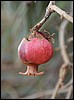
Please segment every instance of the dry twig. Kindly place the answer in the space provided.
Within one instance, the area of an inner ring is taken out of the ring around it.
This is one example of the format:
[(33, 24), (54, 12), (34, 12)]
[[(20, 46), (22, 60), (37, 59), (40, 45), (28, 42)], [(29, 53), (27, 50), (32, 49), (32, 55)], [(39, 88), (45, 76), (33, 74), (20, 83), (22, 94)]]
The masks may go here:
[[(52, 96), (51, 99), (55, 99), (56, 96), (58, 92), (59, 89), (61, 84), (63, 84), (63, 82), (65, 78), (65, 76), (67, 72), (68, 66), (71, 66), (72, 67), (73, 66), (69, 59), (66, 51), (66, 48), (65, 48), (65, 41), (64, 41), (65, 39), (64, 39), (65, 29), (68, 23), (68, 19), (70, 21), (73, 22), (73, 18), (68, 16), (68, 17), (66, 13), (62, 11), (63, 14), (64, 16), (63, 17), (65, 17), (67, 20), (65, 20), (61, 24), (59, 29), (59, 46), (61, 50), (61, 54), (64, 61), (64, 62), (63, 66), (61, 66), (61, 68), (60, 68), (60, 72), (59, 72), (59, 79), (56, 85), (55, 90)], [(73, 69), (71, 69), (71, 72), (72, 72), (72, 77), (71, 80), (66, 85), (63, 86), (63, 89), (69, 86), (70, 86), (69, 88), (69, 91), (66, 98), (69, 99), (71, 95), (72, 92), (72, 88), (74, 88), (72, 87), (72, 83), (73, 83)], [(61, 14), (60, 11), (62, 10), (58, 8), (54, 5), (55, 7), (53, 7), (55, 10), (56, 11), (56, 9), (59, 9), (59, 10), (57, 10), (57, 11), (59, 11), (58, 13)], [(71, 39), (68, 39), (70, 41), (74, 40), (71, 38)], [(71, 7), (71, 10), (72, 10), (72, 7)], [(70, 13), (72, 15), (72, 12)], [(72, 5), (72, 3), (71, 4)], [(56, 9), (55, 8), (56, 8)], [(66, 17), (67, 17), (67, 18)], [(71, 85), (71, 86), (70, 86)]]
[(51, 14), (55, 11), (56, 12), (63, 18), (67, 19), (68, 20), (64, 20), (61, 25), (60, 27), (59, 36), (59, 44), (61, 49), (61, 53), (64, 61), (64, 63), (60, 69), (60, 72), (59, 79), (54, 92), (51, 98), (52, 99), (54, 99), (56, 96), (58, 92), (58, 90), (63, 82), (64, 79), (67, 72), (67, 69), (66, 69), (68, 65), (72, 65), (71, 66), (73, 65), (71, 64), (66, 51), (65, 48), (64, 38), (65, 28), (67, 25), (69, 20), (72, 24), (73, 22), (73, 17), (72, 17), (66, 13), (66, 12), (62, 10), (58, 7), (55, 5), (55, 1), (50, 1), (50, 2), (46, 10), (45, 16), (44, 16), (42, 20), (38, 23), (30, 30), (31, 32), (36, 31), (38, 31), (47, 20)]
[(58, 7), (55, 5), (55, 2), (57, 1), (50, 1), (50, 2), (46, 10), (46, 12), (42, 20), (38, 23), (31, 29), (30, 30), (31, 32), (39, 30), (42, 26), (47, 20), (52, 13), (55, 12), (57, 12), (63, 19), (63, 17), (69, 21), (73, 23), (73, 17), (72, 17), (66, 13), (66, 12), (62, 10)]
[(64, 43), (65, 38), (64, 40), (65, 29), (68, 23), (67, 19), (66, 21), (65, 19), (61, 24), (59, 30), (59, 46), (61, 49), (61, 54), (64, 61), (64, 62), (68, 64), (69, 63), (70, 63), (67, 53), (65, 47), (65, 41)]
[(61, 14), (61, 18), (65, 18), (66, 19), (72, 23), (73, 23), (73, 17), (72, 17), (66, 13), (66, 12), (62, 10), (58, 7), (56, 5), (52, 5), (50, 8), (52, 9), (50, 10), (56, 11), (60, 16)]
[[(59, 74), (59, 79), (56, 85), (55, 90), (51, 98), (52, 99), (54, 99), (56, 96), (58, 92), (58, 88), (59, 90), (61, 83), (62, 85), (65, 78), (65, 76), (67, 72), (68, 67), (66, 66), (70, 66), (68, 65), (72, 66), (72, 64), (69, 59), (65, 48), (65, 44), (64, 40), (66, 39), (64, 39), (65, 27), (67, 26), (68, 22), (67, 20), (64, 20), (61, 25), (60, 27), (59, 36), (59, 45), (61, 49), (61, 54), (63, 58), (64, 62), (65, 63), (61, 66)], [(60, 75), (61, 75), (61, 76), (60, 77)]]
[(63, 86), (63, 82), (65, 78), (65, 76), (67, 72), (66, 67), (67, 69), (67, 64), (63, 64), (60, 69), (59, 75), (59, 79), (57, 83), (53, 94), (52, 95), (51, 99), (55, 99), (56, 96), (58, 92), (59, 88), (61, 88)]
[(73, 85), (71, 84), (70, 88), (69, 86), (69, 91), (66, 97), (66, 99), (70, 99), (73, 89)]
[(64, 38), (65, 28), (68, 23), (69, 20), (72, 24), (73, 22), (73, 17), (72, 17), (66, 13), (66, 12), (62, 10), (58, 7), (55, 5), (55, 1), (50, 1), (50, 2), (46, 10), (45, 16), (44, 16), (42, 20), (38, 23), (31, 29), (30, 30), (31, 32), (38, 31), (47, 20), (49, 17), (53, 12), (57, 12), (61, 17), (66, 19), (68, 20), (64, 20), (61, 25), (60, 27), (59, 36), (59, 44), (61, 49), (61, 53), (64, 61), (64, 63), (60, 69), (60, 72), (59, 79), (54, 92), (51, 98), (52, 99), (54, 99), (56, 96), (60, 87), (62, 84), (64, 79), (67, 72), (67, 66), (70, 65), (72, 66), (72, 64), (71, 64), (67, 54), (65, 48)]
[(66, 13), (66, 12), (62, 10), (58, 7), (55, 5), (55, 1), (50, 1), (50, 2), (46, 10), (45, 16), (44, 16), (42, 20), (31, 29), (31, 32), (36, 31), (38, 31), (47, 20), (51, 14), (55, 11), (56, 12), (63, 18), (67, 19), (68, 20), (64, 20), (61, 25), (60, 27), (59, 36), (59, 44), (61, 49), (61, 53), (64, 61), (64, 63), (60, 69), (59, 79), (54, 92), (51, 98), (52, 99), (54, 99), (56, 96), (58, 92), (58, 90), (63, 82), (64, 79), (67, 72), (67, 66), (70, 65), (72, 66), (72, 64), (71, 64), (66, 51), (65, 47), (64, 38), (65, 28), (67, 25), (69, 20), (72, 24), (73, 22), (73, 17), (72, 17)]
[(39, 30), (42, 26), (47, 20), (49, 17), (54, 11), (50, 9), (50, 5), (51, 6), (55, 4), (55, 1), (50, 1), (50, 2), (46, 10), (46, 12), (42, 20), (38, 23), (31, 29), (30, 30), (31, 32)]
[[(54, 89), (50, 90), (48, 90), (36, 93), (25, 97), (19, 99), (34, 99), (39, 98), (43, 96), (52, 95), (54, 91)], [(59, 89), (58, 92), (61, 93), (65, 93), (70, 90), (68, 89), (70, 88), (65, 88), (67, 89)]]

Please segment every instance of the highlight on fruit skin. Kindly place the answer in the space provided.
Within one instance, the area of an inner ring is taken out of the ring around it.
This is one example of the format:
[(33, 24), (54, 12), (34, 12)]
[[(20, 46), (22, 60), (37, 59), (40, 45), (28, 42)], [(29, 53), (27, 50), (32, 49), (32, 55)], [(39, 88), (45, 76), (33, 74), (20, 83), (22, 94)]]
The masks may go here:
[(24, 75), (32, 75), (33, 76), (42, 75), (45, 73), (43, 72), (38, 72), (38, 66), (41, 64), (43, 64), (47, 62), (51, 59), (53, 55), (53, 50), (54, 52), (53, 48), (52, 43), (45, 38), (44, 38), (41, 34), (42, 38), (40, 36), (40, 38), (37, 36), (35, 36), (29, 39), (31, 40), (26, 39), (28, 38), (23, 38), (21, 42), (18, 47), (18, 55), (22, 62), (27, 65), (27, 71), (25, 73), (21, 72), (19, 72), (19, 74)]

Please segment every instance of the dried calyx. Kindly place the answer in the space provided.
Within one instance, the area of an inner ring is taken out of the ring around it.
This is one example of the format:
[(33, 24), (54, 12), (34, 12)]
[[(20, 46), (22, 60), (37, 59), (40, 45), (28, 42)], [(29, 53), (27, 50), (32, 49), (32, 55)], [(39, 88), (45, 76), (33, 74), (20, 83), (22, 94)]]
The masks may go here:
[(42, 75), (45, 73), (43, 72), (38, 72), (38, 66), (41, 64), (43, 64), (47, 62), (52, 58), (53, 54), (53, 47), (51, 41), (53, 42), (53, 35), (55, 34), (50, 35), (47, 31), (44, 31), (44, 33), (42, 32), (36, 31), (32, 33), (31, 33), (28, 38), (23, 38), (18, 48), (18, 53), (19, 57), (23, 63), (27, 65), (27, 71), (25, 73), (21, 72), (19, 72), (19, 74), (24, 75), (32, 75), (33, 76)]

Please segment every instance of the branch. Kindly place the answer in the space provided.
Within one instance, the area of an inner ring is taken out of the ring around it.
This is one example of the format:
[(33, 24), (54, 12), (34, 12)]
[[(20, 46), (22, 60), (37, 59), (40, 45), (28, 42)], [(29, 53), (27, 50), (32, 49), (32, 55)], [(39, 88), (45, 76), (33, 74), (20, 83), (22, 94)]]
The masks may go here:
[(63, 89), (67, 89), (65, 88), (71, 87), (69, 86), (73, 84), (73, 77), (72, 77), (69, 82), (65, 84), (62, 88)]
[[(66, 48), (65, 48), (65, 39), (64, 39), (65, 29), (68, 23), (68, 20), (64, 20), (60, 26), (60, 28), (59, 28), (59, 46), (61, 50), (61, 55), (62, 55), (64, 62), (64, 64), (63, 64), (60, 69), (60, 72), (59, 72), (59, 79), (56, 85), (53, 95), (52, 96), (51, 99), (55, 99), (56, 96), (61, 85), (63, 85), (63, 81), (64, 81), (67, 72), (68, 66), (73, 66), (68, 57), (67, 52), (66, 52)], [(66, 16), (67, 14), (65, 12), (62, 12), (60, 13), (61, 9), (60, 9), (54, 5), (55, 7), (52, 8), (55, 8), (54, 10), (56, 11), (56, 9), (58, 9), (57, 11), (58, 11), (59, 14), (61, 14), (61, 15), (63, 14), (65, 14), (63, 15), (64, 17), (68, 17), (68, 19), (72, 21), (73, 19), (70, 17), (69, 16)], [(65, 87), (70, 84), (69, 84), (71, 81), (68, 84), (63, 87)], [(72, 77), (73, 77), (73, 72), (72, 72)], [(71, 93), (71, 91), (68, 94), (70, 94)], [(71, 70), (72, 71), (72, 69)], [(73, 78), (72, 79), (73, 80)], [(61, 13), (62, 13), (62, 14)]]
[[(34, 99), (39, 98), (43, 96), (52, 95), (54, 91), (54, 89), (52, 90), (48, 90), (41, 92), (36, 93), (25, 97), (19, 99)], [(58, 92), (60, 93), (64, 93), (70, 90), (69, 89), (69, 88), (65, 89), (59, 89)]]
[(59, 88), (61, 88), (63, 86), (63, 82), (65, 78), (65, 76), (67, 72), (66, 67), (67, 69), (67, 64), (63, 64), (60, 69), (59, 75), (59, 79), (57, 83), (53, 94), (51, 98), (51, 99), (55, 99), (56, 96), (58, 92)]
[(65, 41), (64, 37), (65, 29), (68, 23), (68, 21), (66, 20), (64, 20), (61, 25), (59, 29), (59, 45), (61, 49), (61, 54), (63, 58), (64, 62), (65, 63), (61, 66), (59, 74), (59, 79), (56, 85), (55, 90), (51, 98), (52, 99), (54, 99), (56, 96), (58, 92), (59, 87), (60, 89), (61, 83), (63, 86), (63, 82), (65, 78), (65, 76), (67, 72), (68, 67), (67, 66), (71, 65), (72, 67), (72, 65), (68, 57), (65, 47), (65, 43), (64, 39)]
[[(66, 52), (65, 47), (64, 38), (65, 28), (68, 22), (67, 20), (64, 20), (60, 26), (59, 31), (60, 29), (59, 34), (59, 45), (63, 59), (66, 64), (64, 65), (62, 66), (66, 66), (67, 63), (68, 64), (70, 62), (68, 58), (68, 56)], [(60, 86), (60, 85), (62, 82), (64, 78), (61, 79), (59, 76), (59, 79), (56, 85), (55, 90), (51, 98), (52, 99), (54, 99), (56, 96), (58, 92), (58, 90)], [(61, 68), (62, 70), (62, 67)], [(60, 72), (59, 73), (60, 75)], [(66, 73), (66, 72), (65, 71), (65, 73)], [(65, 75), (64, 74), (64, 76), (65, 76)], [(62, 77), (62, 76), (61, 75), (61, 77)]]
[(65, 41), (63, 40), (65, 40), (64, 35), (65, 37), (64, 33), (65, 35), (65, 29), (68, 23), (67, 19), (66, 21), (65, 19), (61, 24), (59, 28), (59, 45), (61, 52), (62, 57), (64, 61), (64, 63), (65, 63), (72, 66), (72, 64), (69, 59), (66, 51), (65, 45)]
[(38, 31), (46, 21), (49, 17), (54, 11), (51, 10), (50, 7), (51, 6), (55, 4), (55, 1), (50, 1), (50, 2), (46, 10), (46, 12), (42, 20), (38, 23), (31, 29), (30, 30), (32, 33), (34, 31)]
[(65, 28), (67, 25), (69, 20), (72, 24), (73, 22), (73, 17), (72, 17), (66, 13), (66, 12), (62, 10), (58, 7), (55, 5), (55, 1), (50, 1), (50, 2), (46, 10), (45, 16), (44, 16), (42, 20), (38, 23), (31, 29), (30, 30), (31, 32), (36, 31), (38, 31), (47, 20), (51, 14), (55, 11), (56, 12), (63, 18), (67, 19), (68, 20), (64, 20), (61, 25), (60, 27), (59, 36), (59, 44), (61, 49), (61, 53), (64, 61), (64, 63), (60, 69), (59, 75), (59, 79), (56, 86), (53, 94), (51, 98), (52, 99), (54, 99), (56, 96), (60, 87), (61, 87), (63, 82), (65, 78), (66, 72), (67, 74), (67, 69), (68, 67), (67, 66), (71, 65), (72, 67), (72, 64), (71, 64), (66, 51), (65, 48), (64, 38)]
[(62, 10), (58, 7), (56, 5), (52, 5), (51, 7), (50, 5), (51, 10), (55, 11), (56, 12), (60, 15), (61, 15), (62, 19), (64, 17), (66, 19), (72, 23), (73, 23), (73, 17), (72, 17), (66, 13), (66, 12)]
[(31, 29), (30, 30), (31, 32), (36, 31), (38, 31), (47, 20), (52, 13), (55, 12), (56, 12), (62, 16), (60, 17), (63, 17), (67, 19), (69, 21), (73, 23), (73, 17), (72, 17), (66, 13), (66, 12), (62, 10), (58, 7), (55, 5), (55, 2), (57, 1), (50, 1), (50, 2), (47, 8), (44, 16), (42, 20), (38, 23)]
[(65, 47), (65, 40), (64, 42), (65, 38), (64, 40), (65, 29), (68, 23), (67, 19), (66, 21), (65, 19), (61, 24), (59, 28), (59, 45), (61, 52), (62, 57), (65, 63), (70, 63), (70, 61), (67, 54)]
[(69, 88), (69, 89), (66, 99), (70, 99), (73, 89), (73, 85), (72, 84)]

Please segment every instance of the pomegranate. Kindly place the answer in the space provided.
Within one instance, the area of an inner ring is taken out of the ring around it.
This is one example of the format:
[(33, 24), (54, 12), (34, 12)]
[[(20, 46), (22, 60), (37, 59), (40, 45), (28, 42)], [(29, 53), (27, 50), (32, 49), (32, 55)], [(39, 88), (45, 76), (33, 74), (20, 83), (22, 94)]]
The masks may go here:
[(48, 41), (42, 33), (38, 32), (34, 33), (36, 34), (31, 34), (27, 40), (27, 38), (23, 38), (18, 48), (18, 55), (23, 63), (27, 65), (27, 71), (25, 73), (19, 72), (19, 74), (26, 75), (35, 75), (33, 76), (37, 75), (41, 75), (45, 72), (38, 72), (38, 66), (41, 64), (43, 64), (47, 62), (52, 58), (53, 54), (53, 47), (50, 41)]

